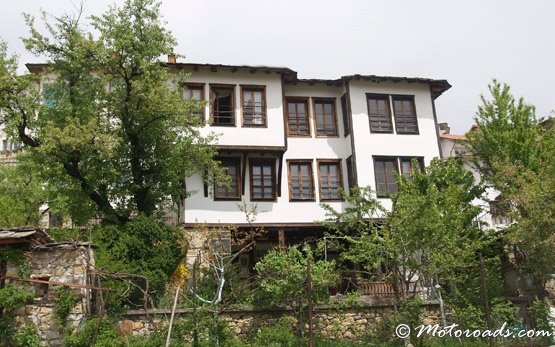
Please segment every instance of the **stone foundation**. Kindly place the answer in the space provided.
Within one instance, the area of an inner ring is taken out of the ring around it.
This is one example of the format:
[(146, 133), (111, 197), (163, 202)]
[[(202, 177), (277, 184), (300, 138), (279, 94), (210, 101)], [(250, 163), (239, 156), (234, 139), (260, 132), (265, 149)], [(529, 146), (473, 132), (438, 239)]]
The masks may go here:
[[(352, 308), (339, 310), (323, 307), (315, 309), (314, 318), (314, 327), (317, 334), (332, 339), (342, 339), (346, 340), (358, 338), (367, 335), (379, 327), (382, 321), (394, 313), (394, 307), (390, 304), (374, 304), (364, 306), (360, 308)], [(223, 312), (220, 317), (226, 322), (228, 327), (235, 336), (244, 337), (257, 331), (260, 327), (274, 324), (281, 318), (285, 317), (291, 320), (292, 326), (296, 326), (296, 319), (292, 311), (284, 310), (234, 309)], [(125, 335), (140, 336), (145, 336), (158, 329), (162, 328), (169, 320), (171, 310), (156, 310), (149, 313), (157, 318), (150, 320), (146, 318), (143, 311), (129, 311), (123, 315), (124, 319), (118, 323), (120, 333)], [(426, 302), (424, 306), (425, 312), (424, 324), (439, 323), (439, 308), (436, 302)], [(192, 309), (181, 309), (176, 311), (176, 319), (192, 317)]]

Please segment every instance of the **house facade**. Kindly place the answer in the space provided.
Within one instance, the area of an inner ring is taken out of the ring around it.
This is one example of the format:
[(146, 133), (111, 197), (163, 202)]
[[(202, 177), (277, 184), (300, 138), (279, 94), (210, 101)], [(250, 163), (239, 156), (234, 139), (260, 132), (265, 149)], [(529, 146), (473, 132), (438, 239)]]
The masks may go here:
[[(179, 218), (186, 228), (194, 228), (200, 224), (223, 228), (240, 228), (261, 227), (267, 232), (257, 243), (256, 248), (245, 263), (254, 261), (277, 243), (288, 245), (308, 237), (320, 238), (324, 235), (321, 222), (326, 218), (322, 203), (328, 204), (337, 210), (344, 210), (346, 206), (340, 195), (340, 190), (348, 191), (353, 186), (371, 187), (385, 207), (390, 208), (391, 204), (388, 194), (395, 192), (394, 172), (409, 175), (413, 169), (410, 161), (415, 157), (422, 167), (441, 154), (434, 100), (451, 87), (447, 81), (419, 78), (353, 75), (331, 80), (299, 79), (295, 71), (286, 68), (179, 63), (170, 60), (167, 67), (191, 74), (184, 89), (184, 98), (206, 101), (204, 109), (199, 116), (207, 123), (202, 129), (203, 134), (218, 133), (218, 157), (232, 180), (228, 187), (207, 184), (201, 175), (186, 178), (186, 186), (191, 195), (186, 198)], [(244, 209), (258, 211), (249, 224)]]

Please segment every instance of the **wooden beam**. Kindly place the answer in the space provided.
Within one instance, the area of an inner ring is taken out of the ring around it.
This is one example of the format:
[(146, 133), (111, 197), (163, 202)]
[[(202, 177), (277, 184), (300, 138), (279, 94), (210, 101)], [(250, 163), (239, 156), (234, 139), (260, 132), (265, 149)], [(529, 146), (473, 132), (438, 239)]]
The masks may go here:
[(36, 283), (45, 284), (65, 286), (72, 288), (92, 289), (99, 290), (112, 291), (115, 289), (100, 287), (77, 284), (61, 282), (45, 280), (32, 279), (28, 279), (12, 276), (0, 276), (0, 279), (5, 279), (22, 282)]

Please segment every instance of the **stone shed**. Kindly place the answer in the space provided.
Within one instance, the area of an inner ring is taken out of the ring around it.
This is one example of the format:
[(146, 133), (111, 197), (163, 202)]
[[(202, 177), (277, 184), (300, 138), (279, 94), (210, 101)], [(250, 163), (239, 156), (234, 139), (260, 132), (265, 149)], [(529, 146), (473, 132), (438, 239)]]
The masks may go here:
[(72, 291), (76, 298), (76, 303), (70, 311), (65, 323), (66, 327), (73, 326), (77, 327), (93, 310), (94, 300), (92, 269), (94, 265), (92, 245), (85, 243), (55, 243), (44, 230), (35, 228), (0, 229), (0, 252), (11, 255), (0, 262), (0, 289), (10, 284), (33, 293), (33, 300), (22, 309), (17, 312), (15, 318), (16, 322), (30, 322), (35, 326), (43, 345), (48, 346), (58, 346), (62, 344), (64, 327), (56, 320), (55, 311), (57, 301), (56, 288), (65, 287)]

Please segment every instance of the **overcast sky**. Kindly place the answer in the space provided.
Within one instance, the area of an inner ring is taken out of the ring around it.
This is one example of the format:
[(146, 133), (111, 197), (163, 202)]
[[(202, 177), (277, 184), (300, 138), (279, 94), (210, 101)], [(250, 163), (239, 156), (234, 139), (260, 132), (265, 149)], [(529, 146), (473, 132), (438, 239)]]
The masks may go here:
[[(509, 83), (515, 96), (524, 96), (526, 100), (537, 106), (537, 115), (546, 116), (555, 108), (555, 1), (457, 0), (405, 0), (318, 1), (282, 0), (277, 1), (233, 0), (202, 1), (163, 0), (162, 11), (168, 26), (179, 42), (177, 52), (186, 56), (186, 62), (282, 66), (296, 70), (300, 78), (337, 78), (343, 75), (366, 74), (446, 79), (454, 86), (436, 101), (439, 121), (449, 122), (453, 132), (461, 133), (469, 128), (480, 100), (479, 95), (487, 92), (487, 84), (494, 78)], [(0, 37), (8, 43), (10, 51), (20, 56), (20, 64), (43, 61), (25, 52), (20, 38), (29, 34), (20, 13), (24, 12), (39, 16), (40, 7), (55, 15), (75, 11), (70, 0), (24, 0), (20, 1), (3, 1), (0, 16)], [(102, 13), (113, 3), (121, 4), (123, 0), (85, 0), (85, 15)]]

